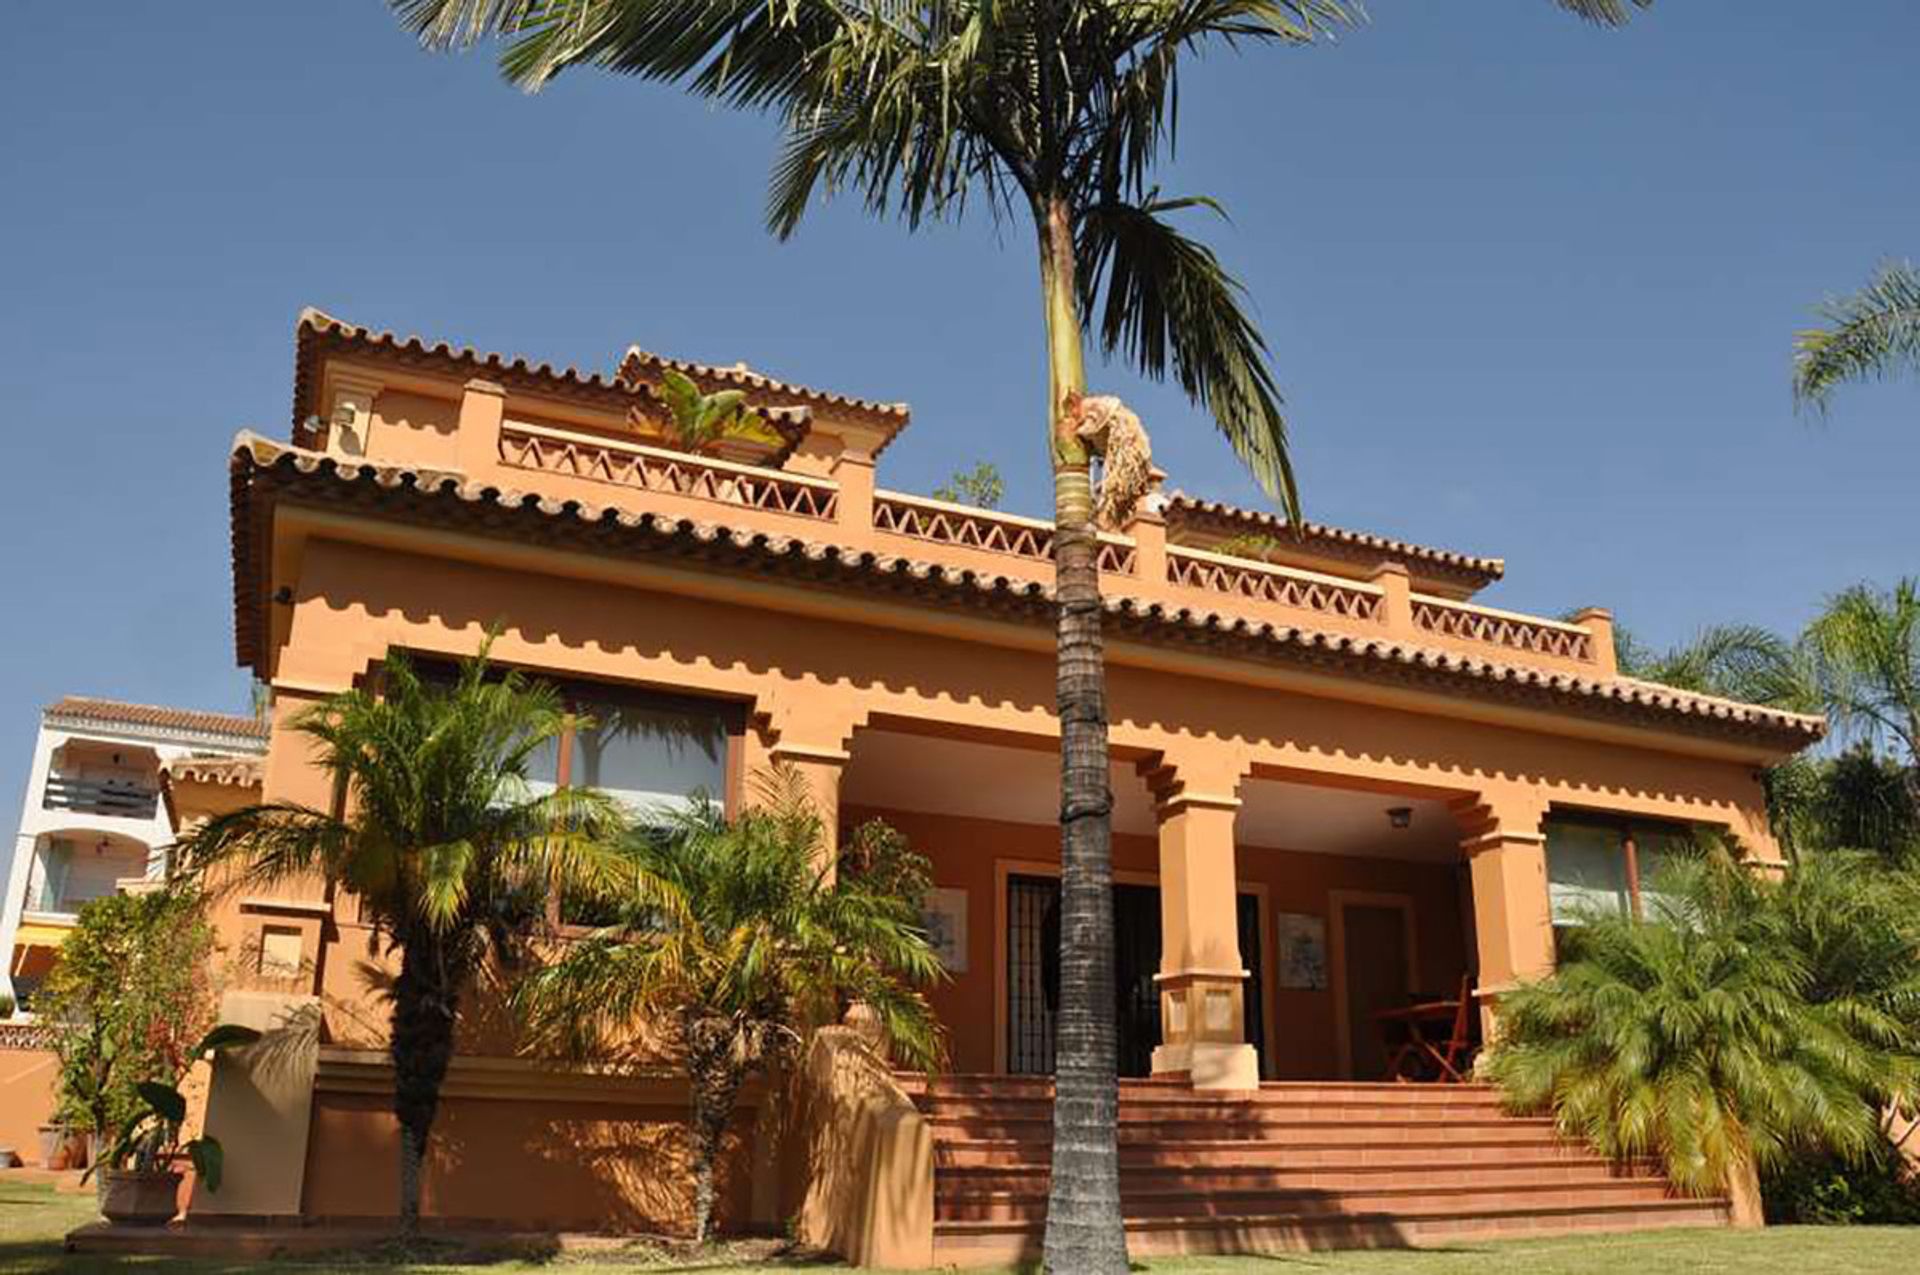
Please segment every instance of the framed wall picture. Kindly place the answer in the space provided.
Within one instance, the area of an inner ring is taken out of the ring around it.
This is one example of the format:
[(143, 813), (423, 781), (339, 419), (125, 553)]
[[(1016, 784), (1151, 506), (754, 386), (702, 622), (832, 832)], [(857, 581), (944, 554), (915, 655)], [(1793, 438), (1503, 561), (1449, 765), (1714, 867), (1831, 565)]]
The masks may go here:
[(968, 972), (968, 891), (959, 888), (937, 887), (928, 892), (924, 903), (923, 924), (930, 942), (943, 966), (949, 973), (962, 974)]
[(1276, 917), (1275, 938), (1278, 960), (1278, 986), (1285, 989), (1308, 990), (1326, 990), (1328, 983), (1325, 918), (1313, 915), (1281, 912)]

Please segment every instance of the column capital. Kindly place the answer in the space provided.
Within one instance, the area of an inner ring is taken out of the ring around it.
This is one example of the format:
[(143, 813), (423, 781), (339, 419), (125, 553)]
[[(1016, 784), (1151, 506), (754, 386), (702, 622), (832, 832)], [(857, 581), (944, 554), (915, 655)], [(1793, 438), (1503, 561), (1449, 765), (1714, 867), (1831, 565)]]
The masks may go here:
[(1250, 759), (1240, 749), (1161, 751), (1136, 762), (1136, 770), (1145, 782), (1159, 815), (1163, 818), (1191, 809), (1237, 811), (1243, 803), (1237, 791), (1251, 769)]
[(866, 725), (870, 713), (847, 696), (820, 685), (775, 688), (756, 703), (753, 715), (756, 726), (766, 735), (768, 754), (815, 761), (848, 760), (853, 732)]
[(851, 760), (851, 752), (847, 749), (786, 742), (776, 739), (768, 748), (768, 755), (774, 762), (812, 762), (843, 766)]
[(1450, 808), (1461, 830), (1461, 847), (1469, 856), (1493, 846), (1504, 844), (1544, 844), (1543, 826), (1548, 810), (1548, 801), (1534, 789), (1520, 787), (1489, 788), (1450, 803)]

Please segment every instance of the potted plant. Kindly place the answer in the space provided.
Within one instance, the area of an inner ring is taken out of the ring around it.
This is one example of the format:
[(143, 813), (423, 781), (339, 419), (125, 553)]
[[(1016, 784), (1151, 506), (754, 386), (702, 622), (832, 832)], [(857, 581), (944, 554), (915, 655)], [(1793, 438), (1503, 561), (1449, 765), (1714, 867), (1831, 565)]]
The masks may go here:
[[(190, 1162), (209, 1192), (218, 1192), (223, 1173), (223, 1151), (217, 1140), (207, 1135), (181, 1141), (188, 1106), (176, 1080), (172, 1082), (146, 1080), (135, 1085), (141, 1108), (120, 1131), (112, 1147), (93, 1168), (99, 1173), (100, 1210), (110, 1222), (131, 1225), (156, 1226), (166, 1224), (175, 1215), (182, 1173), (175, 1167), (183, 1158)], [(255, 1042), (260, 1034), (249, 1028), (226, 1024), (212, 1029), (193, 1052), (194, 1061), (211, 1057), (216, 1051)]]
[(57, 1118), (51, 1122), (38, 1126), (37, 1132), (39, 1141), (40, 1161), (42, 1167), (55, 1171), (62, 1171), (74, 1167), (75, 1136), (72, 1127), (62, 1119)]

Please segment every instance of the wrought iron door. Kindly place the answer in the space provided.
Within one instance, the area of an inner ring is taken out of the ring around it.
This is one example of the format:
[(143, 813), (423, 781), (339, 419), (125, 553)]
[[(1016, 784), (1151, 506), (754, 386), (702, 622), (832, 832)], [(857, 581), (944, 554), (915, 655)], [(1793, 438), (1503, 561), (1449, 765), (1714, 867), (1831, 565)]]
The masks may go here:
[[(1009, 877), (1007, 954), (1008, 1070), (1015, 1074), (1051, 1074), (1054, 1067), (1055, 1014), (1059, 988), (1059, 882), (1056, 878), (1017, 876)], [(1116, 1016), (1119, 1075), (1143, 1078), (1151, 1073), (1152, 1051), (1161, 1042), (1158, 989), (1153, 976), (1158, 972), (1162, 935), (1158, 887), (1119, 884), (1114, 887)], [(1242, 958), (1251, 973), (1246, 986), (1246, 1038), (1263, 1052), (1264, 1036), (1261, 988), (1259, 907), (1255, 896), (1248, 894), (1239, 897), (1238, 920)]]

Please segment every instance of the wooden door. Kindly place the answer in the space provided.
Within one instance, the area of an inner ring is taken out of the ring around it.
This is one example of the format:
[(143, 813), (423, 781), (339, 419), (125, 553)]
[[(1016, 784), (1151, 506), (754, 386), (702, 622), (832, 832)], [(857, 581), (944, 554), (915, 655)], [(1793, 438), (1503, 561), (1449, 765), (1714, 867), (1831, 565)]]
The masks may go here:
[(1352, 1079), (1366, 1081), (1388, 1079), (1388, 1060), (1380, 1026), (1373, 1017), (1378, 1011), (1406, 1006), (1411, 988), (1408, 983), (1410, 937), (1406, 910), (1398, 906), (1352, 903), (1343, 905), (1345, 1014)]

